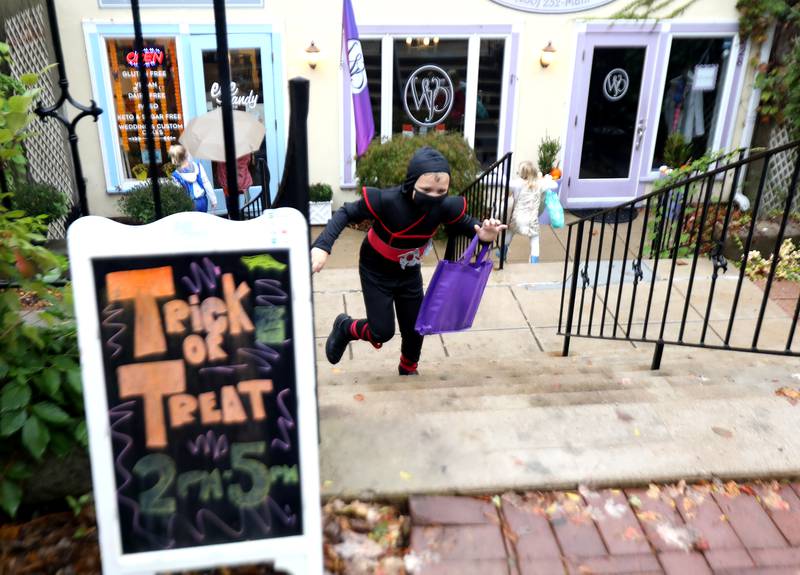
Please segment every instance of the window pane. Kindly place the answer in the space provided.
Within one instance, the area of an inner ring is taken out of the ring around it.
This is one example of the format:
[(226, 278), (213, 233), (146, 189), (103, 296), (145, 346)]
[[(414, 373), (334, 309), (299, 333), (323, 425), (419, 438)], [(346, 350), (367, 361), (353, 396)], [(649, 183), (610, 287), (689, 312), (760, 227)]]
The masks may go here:
[(442, 130), (463, 132), (467, 60), (467, 40), (457, 40), (417, 37), (406, 39), (396, 39), (394, 45), (394, 71), (395, 77), (393, 101), (393, 118), (392, 133), (411, 135), (432, 130)]
[(381, 40), (377, 39), (362, 39), (361, 44), (367, 77), (367, 88), (369, 92), (376, 137), (380, 136), (381, 128)]
[(593, 57), (579, 175), (581, 179), (629, 178), (633, 142), (639, 103), (646, 49), (642, 47), (619, 48), (595, 47)]
[(658, 131), (652, 168), (656, 169), (665, 163), (663, 155), (665, 143), (669, 134), (679, 131), (692, 146), (692, 156), (697, 158), (709, 150), (716, 125), (722, 93), (721, 85), (726, 73), (730, 58), (731, 38), (675, 38), (672, 43), (658, 126)]
[(148, 161), (141, 90), (138, 66), (145, 65), (147, 73), (155, 146), (155, 160), (158, 165), (168, 162), (167, 149), (171, 142), (176, 141), (183, 129), (182, 107), (175, 39), (145, 37), (144, 42), (144, 55), (140, 56), (134, 51), (134, 38), (107, 38), (106, 44), (117, 123), (123, 175), (125, 179), (147, 179), (146, 161)]
[[(233, 48), (229, 50), (232, 83), (231, 87), (233, 110), (242, 110), (255, 115), (260, 122), (264, 123), (264, 109), (263, 86), (261, 71), (261, 50), (257, 47), (249, 48)], [(206, 107), (209, 111), (221, 105), (217, 52), (213, 50), (202, 50)], [(251, 180), (255, 186), (261, 185), (261, 175), (255, 162), (251, 161), (247, 167), (250, 173), (249, 180), (245, 171), (240, 171), (239, 181), (247, 183)], [(216, 188), (222, 188), (222, 179), (219, 167), (215, 162), (212, 178)], [(244, 164), (237, 169), (244, 170)]]
[(476, 116), (475, 143), (474, 148), (478, 159), (485, 168), (497, 160), (497, 155), (499, 132), (500, 109), (502, 92), (502, 78), (505, 42), (501, 39), (482, 39), (480, 45), (480, 57)]

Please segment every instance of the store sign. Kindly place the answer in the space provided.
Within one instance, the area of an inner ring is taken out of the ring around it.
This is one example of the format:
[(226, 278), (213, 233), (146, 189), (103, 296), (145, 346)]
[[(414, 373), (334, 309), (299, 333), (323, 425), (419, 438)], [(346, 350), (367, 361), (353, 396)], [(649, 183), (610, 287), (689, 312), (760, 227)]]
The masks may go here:
[[(154, 67), (158, 65), (162, 65), (164, 61), (164, 54), (162, 50), (158, 48), (144, 48), (142, 58), (145, 67), (148, 68)], [(139, 54), (135, 51), (131, 51), (125, 56), (129, 66), (138, 68), (139, 62)]]
[(604, 96), (610, 101), (617, 101), (623, 98), (627, 92), (629, 87), (629, 77), (626, 71), (620, 68), (617, 68), (612, 70), (607, 74), (603, 83), (603, 88)]
[[(239, 89), (236, 82), (230, 82), (231, 102), (234, 109), (238, 107), (244, 108), (247, 110), (251, 110), (255, 108), (258, 101), (258, 97), (252, 89), (247, 95), (239, 95)], [(214, 82), (211, 87), (210, 94), (215, 103), (219, 106), (222, 104), (221, 92), (221, 86), (218, 82)]]
[(403, 104), (406, 114), (417, 126), (432, 127), (445, 121), (451, 111), (454, 100), (454, 89), (452, 81), (448, 74), (438, 66), (432, 65), (427, 65), (419, 68), (413, 72), (405, 84)]
[(491, 0), (497, 3), (515, 9), (528, 12), (541, 13), (564, 13), (588, 11), (612, 2), (615, 0)]
[(708, 65), (696, 65), (694, 69), (694, 80), (692, 84), (692, 90), (701, 92), (712, 91), (716, 89), (718, 71), (719, 67), (717, 64), (712, 64)]
[(275, 560), (276, 566), (292, 564), (292, 573), (320, 574), (322, 570), (313, 334), (306, 223), (298, 211), (284, 207), (250, 222), (235, 222), (193, 212), (174, 215), (147, 226), (125, 226), (100, 217), (83, 218), (69, 229), (69, 251), (73, 277), (95, 497), (105, 573), (152, 573), (168, 567), (171, 571)]

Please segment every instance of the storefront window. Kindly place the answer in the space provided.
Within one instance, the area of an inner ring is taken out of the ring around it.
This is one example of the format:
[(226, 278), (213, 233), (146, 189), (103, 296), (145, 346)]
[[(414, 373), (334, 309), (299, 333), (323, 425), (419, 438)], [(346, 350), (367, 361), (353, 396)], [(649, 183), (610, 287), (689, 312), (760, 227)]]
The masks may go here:
[(116, 117), (123, 171), (123, 177), (127, 179), (146, 179), (149, 160), (145, 137), (144, 111), (139, 73), (139, 66), (145, 66), (147, 75), (155, 145), (155, 162), (160, 166), (168, 161), (167, 150), (170, 144), (176, 141), (183, 129), (183, 114), (175, 38), (145, 37), (143, 54), (138, 54), (134, 48), (134, 38), (106, 38), (106, 45)]
[(433, 130), (463, 132), (464, 122), (468, 44), (467, 40), (440, 39), (435, 37), (394, 39), (394, 74), (395, 80), (393, 100), (392, 133), (408, 136)]
[[(231, 95), (233, 109), (253, 114), (260, 122), (264, 123), (264, 93), (261, 72), (261, 53), (258, 47), (246, 48), (230, 48), (229, 53), (231, 76)], [(202, 50), (206, 110), (210, 111), (222, 104), (218, 69), (217, 50)], [(253, 158), (247, 165), (250, 175), (251, 185), (261, 186), (261, 174)], [(214, 162), (213, 177), (215, 188), (222, 188), (223, 173), (218, 164)], [(238, 168), (243, 170), (246, 164), (242, 161)], [(244, 176), (239, 178), (240, 182), (249, 180)]]
[(664, 146), (669, 135), (678, 131), (692, 146), (692, 156), (696, 158), (706, 153), (712, 146), (723, 92), (722, 87), (730, 59), (732, 38), (675, 38), (672, 42), (659, 122), (658, 132), (652, 166), (653, 170), (664, 164)]
[(502, 77), (505, 41), (501, 39), (482, 39), (480, 45), (480, 55), (474, 148), (478, 159), (485, 168), (496, 161), (497, 157), (502, 89)]
[(373, 118), (373, 122), (376, 132), (376, 136), (380, 136), (381, 118), (381, 61), (382, 56), (381, 49), (382, 40), (374, 39), (362, 39), (361, 45), (367, 77), (367, 83), (370, 99)]

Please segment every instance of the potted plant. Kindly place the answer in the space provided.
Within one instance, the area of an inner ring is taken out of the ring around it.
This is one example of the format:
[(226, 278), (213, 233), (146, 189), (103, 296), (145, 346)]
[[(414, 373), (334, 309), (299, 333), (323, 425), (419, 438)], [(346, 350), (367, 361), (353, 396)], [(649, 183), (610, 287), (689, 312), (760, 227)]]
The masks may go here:
[(558, 165), (558, 158), (561, 148), (560, 140), (557, 138), (551, 138), (545, 135), (540, 142), (538, 152), (538, 167), (543, 175), (550, 175), (555, 180), (559, 180), (561, 176), (561, 171)]
[(325, 225), (330, 220), (332, 213), (331, 203), (332, 197), (332, 189), (330, 185), (323, 183), (315, 183), (309, 187), (309, 219), (311, 225)]

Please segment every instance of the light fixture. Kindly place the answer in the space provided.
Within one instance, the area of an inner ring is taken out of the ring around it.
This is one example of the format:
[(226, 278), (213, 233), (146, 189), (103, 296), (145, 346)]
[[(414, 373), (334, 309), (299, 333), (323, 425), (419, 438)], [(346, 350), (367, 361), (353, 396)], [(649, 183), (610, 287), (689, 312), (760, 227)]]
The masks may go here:
[(438, 45), (439, 41), (439, 37), (437, 36), (436, 35), (433, 39), (433, 41), (434, 45)]
[(406, 40), (406, 44), (409, 46), (411, 46), (413, 41), (411, 37), (407, 37)]
[(542, 50), (540, 57), (540, 65), (545, 68), (552, 64), (555, 58), (556, 49), (553, 47), (552, 42), (548, 42), (548, 43)]
[(315, 44), (314, 41), (311, 41), (310, 45), (305, 49), (307, 61), (308, 64), (311, 69), (315, 69), (317, 66), (319, 58), (320, 50)]
[(429, 46), (430, 42), (430, 38), (428, 37), (424, 37), (423, 40), (423, 45), (425, 46)]

